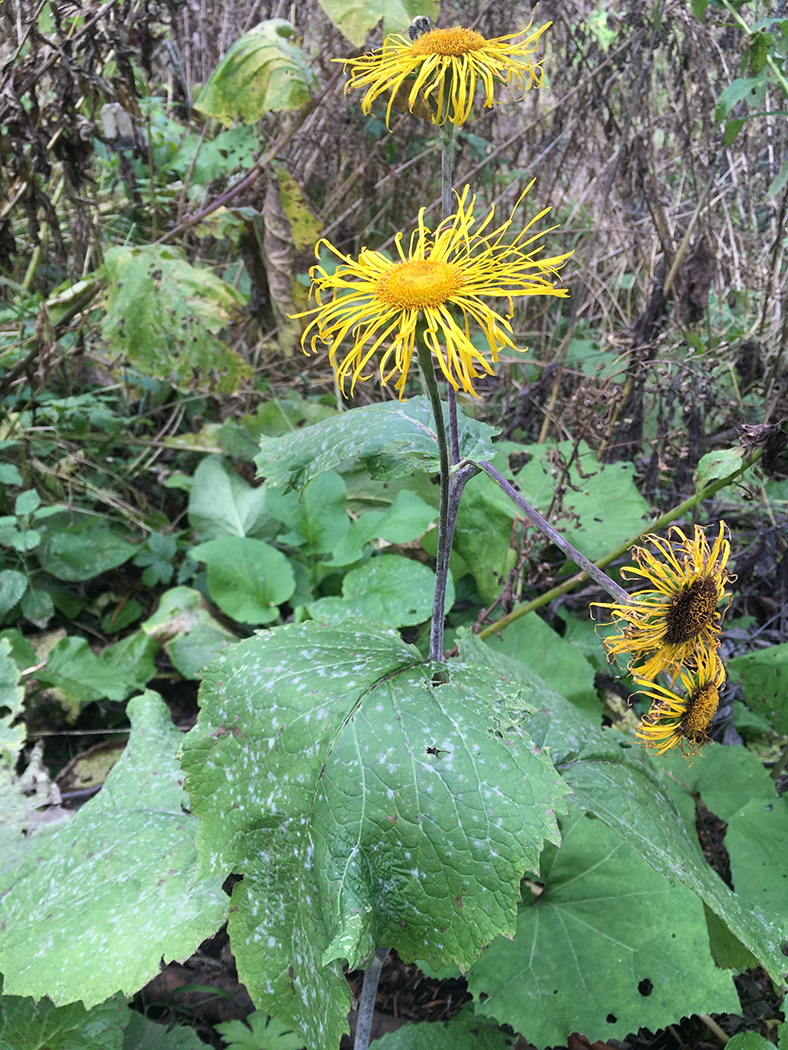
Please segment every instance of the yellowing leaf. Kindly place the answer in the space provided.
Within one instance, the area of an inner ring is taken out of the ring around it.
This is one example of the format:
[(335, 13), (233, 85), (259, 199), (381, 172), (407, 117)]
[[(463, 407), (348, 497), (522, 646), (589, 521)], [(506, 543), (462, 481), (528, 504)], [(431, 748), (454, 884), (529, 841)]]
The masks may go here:
[(132, 365), (147, 374), (167, 378), (174, 385), (191, 390), (234, 391), (241, 380), (249, 374), (249, 367), (220, 337), (220, 332), (238, 318), (243, 299), (233, 288), (206, 268), (191, 266), (179, 250), (170, 247), (153, 245), (139, 248), (113, 248), (106, 253), (104, 271), (107, 280), (106, 315), (103, 321), (103, 334), (112, 348), (125, 353)]
[(298, 184), (280, 164), (273, 164), (277, 175), (279, 191), (282, 207), (289, 223), (292, 242), (297, 253), (308, 248), (311, 264), (315, 245), (322, 231), (322, 224), (311, 212)]
[(358, 46), (363, 45), (368, 32), (373, 29), (383, 20), (382, 36), (392, 33), (406, 33), (411, 21), (418, 16), (427, 16), (437, 22), (440, 6), (439, 0), (319, 0), (321, 6), (332, 22), (349, 41)]
[(319, 82), (307, 63), (302, 50), (287, 41), (295, 32), (290, 23), (282, 19), (265, 20), (236, 40), (207, 81), (194, 106), (206, 116), (214, 117), (227, 125), (240, 121), (247, 124), (256, 123), (266, 111), (295, 110), (310, 100), (312, 92), (319, 87)]

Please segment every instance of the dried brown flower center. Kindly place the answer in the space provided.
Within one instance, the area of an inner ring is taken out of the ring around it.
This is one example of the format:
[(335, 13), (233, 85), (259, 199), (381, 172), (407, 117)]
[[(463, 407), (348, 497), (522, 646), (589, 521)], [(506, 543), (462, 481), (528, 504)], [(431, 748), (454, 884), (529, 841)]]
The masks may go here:
[(400, 309), (420, 309), (440, 306), (463, 284), (464, 276), (460, 268), (452, 264), (434, 260), (415, 260), (399, 263), (379, 280), (376, 287), (376, 295), (384, 304)]
[(422, 57), (426, 55), (432, 55), (455, 56), (482, 49), (487, 43), (486, 38), (475, 31), (458, 26), (453, 28), (441, 29), (434, 29), (418, 38), (412, 45), (410, 50), (413, 57)]
[(714, 683), (705, 683), (694, 690), (688, 701), (687, 709), (681, 721), (681, 729), (683, 734), (691, 738), (705, 738), (710, 724), (717, 710), (719, 699), (719, 693), (717, 687)]
[(685, 590), (674, 598), (672, 606), (666, 616), (666, 627), (663, 640), (667, 644), (682, 644), (696, 639), (713, 620), (718, 602), (718, 589), (712, 577), (705, 576), (697, 579)]

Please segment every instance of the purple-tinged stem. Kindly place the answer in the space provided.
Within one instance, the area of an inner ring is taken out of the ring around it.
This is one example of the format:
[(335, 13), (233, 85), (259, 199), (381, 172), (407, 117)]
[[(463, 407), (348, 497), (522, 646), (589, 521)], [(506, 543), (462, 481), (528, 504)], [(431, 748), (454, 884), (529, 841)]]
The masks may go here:
[(541, 531), (592, 579), (617, 601), (629, 604), (631, 600), (630, 595), (604, 572), (578, 551), (536, 510), (528, 504), (505, 477), (487, 461), (480, 461), (479, 465), (483, 471), (497, 483), (502, 490), (529, 519)]
[(368, 1050), (377, 991), (381, 970), (392, 948), (378, 947), (374, 957), (367, 968), (364, 975), (356, 1025), (354, 1043), (354, 1050)]

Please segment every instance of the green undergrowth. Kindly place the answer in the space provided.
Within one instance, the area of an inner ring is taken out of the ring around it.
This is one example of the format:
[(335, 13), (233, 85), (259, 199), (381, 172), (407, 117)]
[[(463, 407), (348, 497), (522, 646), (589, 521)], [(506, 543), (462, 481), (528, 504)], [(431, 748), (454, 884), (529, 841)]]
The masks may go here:
[[(282, 157), (265, 160), (260, 206), (229, 200), (194, 223), (183, 219), (247, 179), (284, 119), (295, 118), (323, 86), (297, 31), (280, 18), (240, 35), (182, 116), (135, 65), (147, 149), (123, 157), (96, 138), (89, 176), (105, 212), (99, 239), (78, 263), (74, 222), (57, 226), (57, 252), (28, 252), (23, 273), (3, 274), (0, 319), (0, 1050), (188, 1050), (202, 1044), (191, 1027), (160, 1025), (129, 1005), (166, 963), (188, 959), (226, 923), (238, 973), (256, 1009), (247, 1019), (215, 1024), (213, 1035), (234, 1050), (336, 1050), (349, 1022), (348, 968), (363, 968), (381, 945), (434, 976), (464, 975), (472, 999), (451, 1021), (405, 1026), (379, 1040), (387, 1050), (512, 1047), (520, 1036), (537, 1047), (562, 1046), (578, 1031), (594, 1042), (675, 1025), (683, 1016), (741, 1013), (734, 977), (760, 967), (776, 1016), (788, 978), (788, 885), (785, 874), (788, 796), (777, 793), (788, 742), (788, 646), (765, 633), (774, 611), (748, 578), (750, 604), (726, 622), (743, 650), (727, 663), (734, 701), (715, 730), (732, 734), (737, 746), (710, 745), (695, 761), (648, 755), (633, 733), (641, 707), (625, 670), (609, 663), (588, 603), (601, 595), (483, 472), (468, 480), (457, 519), (446, 600), (447, 662), (429, 661), (440, 507), (438, 419), (414, 376), (402, 402), (363, 393), (351, 408), (299, 353), (300, 323), (321, 222)], [(589, 321), (539, 317), (562, 347), (564, 375), (533, 416), (517, 410), (556, 361), (505, 354), (486, 400), (461, 399), (457, 446), (463, 463), (489, 462), (585, 556), (619, 567), (623, 549), (658, 524), (729, 521), (735, 570), (760, 532), (781, 544), (787, 501), (782, 424), (753, 430), (765, 387), (742, 379), (733, 347), (749, 335), (754, 306), (710, 297), (705, 334), (678, 324), (665, 333), (655, 365), (639, 374)], [(728, 145), (743, 127), (732, 106), (755, 101), (785, 55), (786, 25), (769, 22), (748, 35), (753, 70), (719, 100)], [(327, 19), (356, 47), (379, 24), (380, 3), (320, 0)], [(383, 11), (387, 31), (438, 9), (438, 3), (392, 0)], [(723, 821), (725, 864), (700, 847), (700, 814)], [(480, 161), (493, 144), (463, 131), (458, 146)], [(767, 1042), (756, 1031), (736, 1035), (730, 1050), (763, 1050)], [(112, 758), (89, 774), (89, 750), (112, 739)], [(492, 197), (521, 175), (484, 172)], [(694, 444), (684, 436), (702, 399), (705, 430)], [(373, 113), (364, 132), (377, 144), (386, 127)], [(592, 31), (601, 48), (611, 44), (601, 12)], [(627, 272), (614, 292), (625, 302), (636, 277)], [(543, 410), (552, 413), (558, 439), (542, 433)], [(23, 216), (13, 213), (9, 229), (24, 241)], [(780, 1050), (788, 1050), (788, 1028), (772, 1028)], [(429, 129), (408, 148), (431, 149)]]

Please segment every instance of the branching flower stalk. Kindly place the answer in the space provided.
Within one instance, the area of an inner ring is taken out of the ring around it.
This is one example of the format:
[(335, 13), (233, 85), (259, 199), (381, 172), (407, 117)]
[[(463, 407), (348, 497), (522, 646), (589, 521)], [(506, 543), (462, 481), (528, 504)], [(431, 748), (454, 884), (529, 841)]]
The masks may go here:
[[(447, 477), (444, 486), (444, 470), (449, 468), (441, 459), (441, 518), (439, 525), (438, 548), (436, 554), (436, 578), (430, 634), (430, 660), (443, 660), (444, 655), (443, 640), (446, 610), (445, 605), (446, 590), (448, 582), (451, 549), (462, 492), (461, 488), (455, 501), (456, 507), (451, 515), (450, 500), (451, 480)], [(448, 120), (441, 129), (441, 196), (442, 218), (447, 218), (451, 213), (451, 196), (453, 181), (454, 124)], [(457, 465), (460, 459), (456, 391), (449, 383), (447, 394), (451, 466)], [(432, 368), (432, 385), (433, 411), (436, 416), (441, 412), (440, 401), (435, 380), (434, 368)], [(424, 371), (426, 383), (429, 391), (429, 381)]]
[[(454, 123), (446, 122), (441, 131), (441, 160), (442, 218), (448, 218), (451, 213), (451, 196), (453, 175)], [(450, 384), (448, 390), (449, 426), (452, 465), (456, 465), (460, 460), (457, 417), (457, 399), (456, 392)]]
[[(747, 456), (736, 470), (698, 490), (695, 494), (656, 518), (637, 534), (604, 555), (593, 563), (598, 569), (602, 569), (624, 555), (634, 544), (638, 543), (648, 534), (660, 532), (679, 518), (691, 513), (704, 501), (722, 489), (738, 482), (748, 470), (756, 464), (763, 454), (763, 448), (756, 448)], [(583, 570), (535, 598), (516, 607), (510, 612), (479, 631), (479, 639), (484, 640), (531, 612), (543, 607), (572, 590), (589, 578), (589, 574)]]
[(439, 498), (438, 543), (436, 555), (436, 574), (430, 630), (429, 660), (442, 662), (446, 595), (451, 544), (449, 537), (449, 506), (450, 472), (449, 451), (443, 414), (443, 407), (430, 351), (425, 342), (419, 338), (418, 360), (432, 408), (440, 462), (439, 476), (440, 494)]
[[(464, 485), (477, 473), (484, 470), (543, 533), (613, 597), (619, 601), (628, 599), (627, 593), (600, 569), (595, 566), (570, 544), (532, 507), (520, 496), (509, 482), (489, 463), (468, 464), (470, 470), (446, 478), (447, 465), (445, 450), (441, 447), (441, 496), (435, 589), (430, 640), (430, 660), (443, 660), (443, 637), (445, 613), (445, 598), (452, 541)], [(441, 131), (441, 199), (444, 219), (451, 215), (451, 196), (453, 177), (454, 124), (447, 120)], [(419, 361), (432, 402), (439, 444), (445, 440), (440, 401), (430, 354), (420, 352)], [(448, 388), (448, 408), (451, 463), (455, 468), (460, 460), (457, 414), (457, 394), (451, 383)]]
[(593, 580), (619, 602), (626, 604), (630, 599), (629, 594), (597, 566), (578, 551), (534, 508), (519, 494), (511, 483), (494, 467), (488, 461), (481, 461), (479, 466), (492, 480), (496, 482), (505, 494), (530, 520), (548, 539), (560, 549)]
[[(444, 635), (446, 592), (448, 583), (450, 554), (463, 489), (472, 476), (480, 472), (480, 467), (469, 461), (453, 469), (449, 457), (449, 447), (443, 413), (443, 407), (431, 354), (425, 343), (420, 340), (418, 352), (419, 363), (432, 406), (440, 460), (440, 499), (436, 561), (436, 576), (430, 632), (429, 660), (440, 662), (444, 659), (443, 639)], [(454, 423), (455, 433), (452, 440), (457, 441), (455, 410)]]
[[(438, 556), (430, 651), (431, 659), (442, 660), (443, 620), (450, 548), (461, 488), (478, 469), (477, 465), (461, 470), (456, 404), (450, 400), (448, 442), (436, 376), (436, 363), (451, 389), (476, 396), (475, 379), (491, 374), (501, 348), (515, 348), (511, 321), (489, 305), (489, 299), (508, 299), (510, 317), (515, 296), (544, 295), (566, 297), (567, 291), (553, 283), (570, 253), (542, 258), (542, 233), (532, 229), (548, 210), (540, 211), (511, 236), (516, 214), (529, 188), (518, 199), (510, 216), (496, 227), (493, 207), (480, 220), (474, 213), (475, 198), (466, 186), (456, 197), (456, 211), (442, 220), (434, 232), (427, 228), (422, 208), (406, 249), (402, 232), (394, 238), (400, 259), (393, 261), (379, 252), (362, 247), (358, 260), (345, 255), (325, 240), (321, 244), (341, 261), (331, 274), (320, 264), (312, 268), (313, 293), (318, 305), (300, 316), (310, 317), (301, 344), (316, 351), (318, 341), (329, 345), (329, 357), (342, 391), (372, 377), (370, 367), (375, 360), (383, 384), (398, 375), (395, 388), (402, 398), (413, 355), (418, 354), (431, 400), (441, 460), (441, 501)], [(471, 324), (481, 331), (487, 346), (481, 348), (470, 339)], [(450, 521), (449, 506), (456, 508)]]

